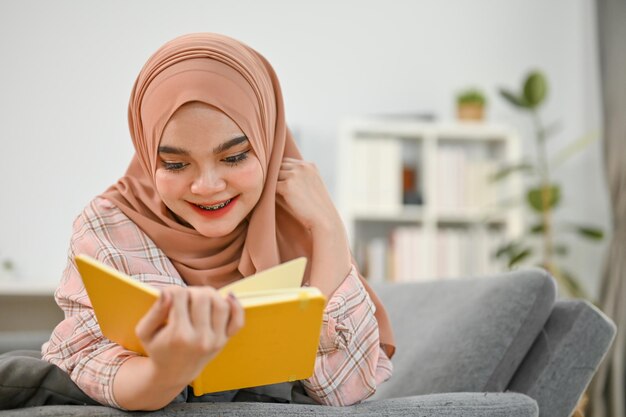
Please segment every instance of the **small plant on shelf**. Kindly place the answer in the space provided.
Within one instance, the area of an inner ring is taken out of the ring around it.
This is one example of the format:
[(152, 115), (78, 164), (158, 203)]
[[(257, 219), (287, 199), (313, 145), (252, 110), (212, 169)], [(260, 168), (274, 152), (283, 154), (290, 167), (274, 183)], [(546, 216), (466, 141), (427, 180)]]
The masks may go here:
[(503, 88), (499, 92), (506, 101), (529, 116), (532, 121), (535, 134), (536, 156), (534, 162), (524, 161), (504, 168), (493, 176), (493, 180), (498, 181), (515, 172), (522, 173), (528, 177), (530, 185), (525, 193), (524, 199), (534, 218), (534, 222), (523, 235), (516, 239), (505, 243), (497, 250), (495, 257), (507, 259), (510, 268), (531, 260), (539, 251), (539, 265), (551, 273), (565, 292), (571, 296), (589, 298), (573, 273), (562, 266), (562, 259), (568, 252), (568, 246), (560, 240), (561, 234), (556, 232), (572, 232), (584, 238), (597, 241), (603, 239), (603, 231), (596, 227), (584, 224), (554, 224), (554, 212), (559, 206), (562, 200), (561, 186), (553, 181), (551, 168), (559, 164), (594, 140), (598, 135), (589, 135), (571, 143), (553, 158), (548, 155), (546, 144), (549, 138), (558, 131), (558, 123), (547, 125), (543, 123), (538, 110), (547, 98), (548, 84), (546, 77), (539, 71), (532, 71), (527, 75), (520, 94)]
[(484, 110), (487, 103), (485, 96), (481, 90), (473, 88), (475, 89), (468, 89), (460, 92), (457, 96), (457, 115), (459, 120), (472, 120), (479, 121), (484, 119)]
[(14, 263), (11, 259), (2, 257), (0, 255), (0, 280), (3, 278), (10, 278), (14, 277), (15, 273), (15, 267)]

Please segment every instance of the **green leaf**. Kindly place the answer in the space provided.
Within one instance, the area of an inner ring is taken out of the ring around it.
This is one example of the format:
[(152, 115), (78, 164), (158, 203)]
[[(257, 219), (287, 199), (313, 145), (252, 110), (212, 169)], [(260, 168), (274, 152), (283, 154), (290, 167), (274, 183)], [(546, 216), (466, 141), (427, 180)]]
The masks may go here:
[(529, 109), (527, 108), (530, 108), (524, 97), (517, 96), (516, 94), (509, 91), (505, 89), (501, 88), (499, 91), (501, 96), (505, 99), (510, 103), (517, 107)]
[(10, 271), (14, 270), (14, 264), (12, 260), (7, 259), (2, 262), (2, 266), (6, 271)]
[(508, 264), (509, 268), (511, 268), (525, 259), (532, 254), (532, 249), (530, 248), (525, 248), (516, 252), (510, 259)]
[(589, 296), (580, 284), (578, 279), (572, 274), (565, 270), (561, 270), (559, 276), (560, 277), (556, 277), (559, 281), (565, 288), (565, 289), (572, 297), (578, 298), (589, 299)]
[(543, 102), (547, 94), (548, 87), (546, 77), (539, 71), (532, 71), (527, 77), (523, 89), (525, 102), (527, 103), (529, 108), (536, 108)]
[(482, 105), (486, 105), (486, 98), (484, 94), (481, 90), (477, 88), (469, 89), (460, 92), (457, 96), (457, 104), (465, 104), (474, 103)]
[(517, 245), (515, 242), (511, 242), (500, 246), (497, 250), (496, 249), (495, 256), (496, 258), (500, 258), (504, 256), (505, 255), (510, 255), (515, 249)]
[(585, 238), (598, 241), (604, 239), (604, 233), (602, 229), (592, 227), (584, 226), (574, 226), (579, 235)]
[(500, 181), (506, 178), (511, 174), (515, 172), (524, 172), (531, 173), (534, 171), (534, 167), (528, 163), (524, 162), (522, 163), (506, 166), (500, 169), (489, 177), (490, 182), (495, 182)]
[(592, 143), (598, 140), (600, 136), (599, 131), (593, 131), (595, 132), (590, 132), (584, 136), (572, 142), (559, 152), (554, 158), (551, 162), (551, 166), (556, 166), (560, 165), (575, 154), (580, 152)]
[(545, 229), (545, 228), (543, 223), (539, 223), (529, 228), (529, 233), (532, 234), (543, 234)]
[(543, 187), (530, 189), (527, 194), (527, 200), (532, 208), (536, 211), (540, 213), (546, 210), (554, 207), (559, 203), (561, 195), (560, 187), (557, 185), (552, 185)]

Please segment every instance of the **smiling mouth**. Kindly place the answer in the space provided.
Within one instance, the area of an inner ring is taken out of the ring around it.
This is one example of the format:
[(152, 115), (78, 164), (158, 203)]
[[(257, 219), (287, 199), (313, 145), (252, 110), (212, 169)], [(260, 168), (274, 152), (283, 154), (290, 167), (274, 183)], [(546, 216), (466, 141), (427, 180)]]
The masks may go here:
[(206, 211), (214, 211), (219, 210), (229, 205), (234, 198), (232, 198), (217, 204), (208, 206), (197, 204), (193, 204), (196, 206)]

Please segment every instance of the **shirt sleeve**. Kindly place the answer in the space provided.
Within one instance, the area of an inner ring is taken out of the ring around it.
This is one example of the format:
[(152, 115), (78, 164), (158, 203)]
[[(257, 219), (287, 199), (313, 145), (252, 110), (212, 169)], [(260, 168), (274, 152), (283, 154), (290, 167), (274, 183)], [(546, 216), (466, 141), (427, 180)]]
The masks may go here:
[[(151, 262), (143, 262), (140, 254), (153, 255), (141, 234), (138, 234), (135, 226), (117, 210), (108, 210), (100, 201), (101, 207), (91, 205), (94, 210), (87, 210), (76, 219), (71, 240), (67, 264), (60, 283), (55, 293), (56, 302), (64, 312), (65, 318), (53, 331), (49, 340), (42, 347), (42, 359), (58, 366), (70, 375), (71, 379), (89, 396), (104, 405), (121, 408), (113, 394), (113, 383), (116, 373), (124, 362), (138, 354), (126, 349), (103, 336), (74, 260), (74, 255), (84, 253), (137, 279), (155, 286), (176, 284), (184, 285), (180, 278), (151, 269)], [(116, 244), (132, 248), (132, 252), (119, 249)]]
[(42, 359), (55, 364), (68, 373), (73, 381), (89, 396), (102, 404), (120, 408), (113, 395), (113, 380), (120, 366), (128, 359), (138, 354), (127, 350), (103, 336), (92, 308), (87, 297), (71, 253), (62, 281), (55, 294), (59, 306), (64, 310), (65, 318), (53, 331), (49, 341), (42, 346)]
[(343, 406), (355, 404), (369, 397), (375, 392), (378, 385), (390, 378), (393, 368), (391, 362), (380, 346), (378, 326), (375, 316), (375, 307), (359, 278), (354, 265), (348, 276), (333, 294), (324, 311), (322, 329), (313, 376), (302, 383), (308, 395), (320, 404), (336, 406)]

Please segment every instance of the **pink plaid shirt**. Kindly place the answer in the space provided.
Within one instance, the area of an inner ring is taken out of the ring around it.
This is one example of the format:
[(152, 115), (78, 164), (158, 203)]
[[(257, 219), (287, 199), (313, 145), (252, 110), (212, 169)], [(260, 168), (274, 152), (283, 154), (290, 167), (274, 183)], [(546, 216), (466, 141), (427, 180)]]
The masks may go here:
[[(75, 221), (70, 246), (67, 266), (55, 294), (56, 301), (65, 313), (65, 318), (54, 330), (49, 341), (42, 346), (42, 358), (64, 369), (76, 384), (92, 398), (104, 404), (120, 408), (113, 395), (113, 381), (117, 371), (126, 359), (138, 355), (103, 337), (74, 261), (75, 254), (84, 253), (141, 281), (157, 287), (172, 285), (187, 286), (165, 254), (127, 217), (111, 201), (96, 197)], [(354, 404), (367, 398), (375, 392), (376, 386), (389, 378), (392, 372), (392, 364), (379, 345), (378, 327), (374, 315), (375, 307), (359, 279), (354, 267), (330, 299), (324, 311), (322, 331), (313, 376), (302, 382), (308, 395), (321, 404), (339, 406)]]

